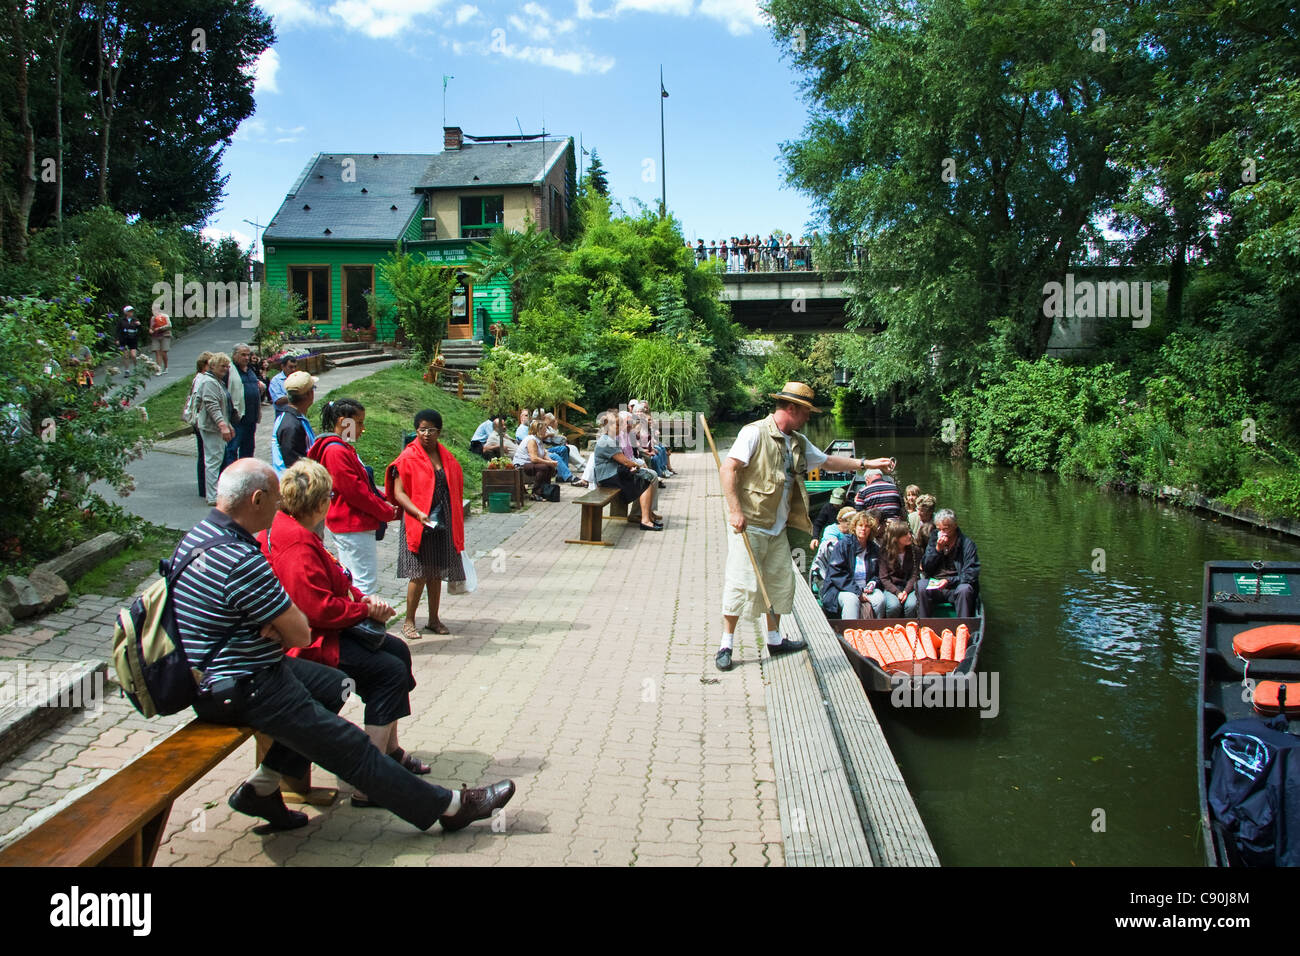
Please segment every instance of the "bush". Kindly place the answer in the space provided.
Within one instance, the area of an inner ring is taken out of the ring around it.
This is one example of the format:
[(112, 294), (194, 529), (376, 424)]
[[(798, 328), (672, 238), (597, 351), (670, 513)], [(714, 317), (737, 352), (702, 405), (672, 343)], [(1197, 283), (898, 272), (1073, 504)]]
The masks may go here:
[(712, 353), (710, 349), (688, 340), (675, 341), (662, 334), (636, 338), (621, 356), (616, 383), (623, 394), (645, 400), (655, 409), (664, 410), (706, 407), (702, 393), (708, 379), (708, 371)]
[(0, 486), (6, 487), (6, 508), (0, 510), (0, 561), (11, 563), (26, 556), (54, 554), (77, 539), (75, 527), (113, 515), (113, 510), (90, 492), (90, 485), (102, 479), (123, 490), (131, 486), (124, 466), (144, 451), (137, 435), (142, 410), (132, 405), (148, 366), (143, 362), (125, 384), (78, 387), (74, 360), (83, 345), (77, 330), (89, 326), (89, 298), (77, 284), (52, 299), (6, 298), (0, 311), (0, 340), (6, 343), (7, 370), (0, 380)]

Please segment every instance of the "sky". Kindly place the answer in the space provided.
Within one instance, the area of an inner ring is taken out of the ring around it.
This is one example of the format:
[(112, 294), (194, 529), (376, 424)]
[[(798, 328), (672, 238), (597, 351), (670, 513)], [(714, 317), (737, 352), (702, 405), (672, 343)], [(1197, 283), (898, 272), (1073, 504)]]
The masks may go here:
[[(613, 197), (632, 213), (637, 199), (656, 209), (664, 172), (670, 209), (691, 241), (784, 230), (797, 236), (815, 226), (812, 200), (786, 185), (779, 144), (798, 138), (808, 119), (798, 80), (754, 0), (538, 0), (494, 2), (463, 0), (258, 0), (275, 22), (277, 41), (257, 65), (255, 114), (242, 124), (223, 160), (229, 177), (225, 201), (205, 231), (211, 236), (232, 234), (245, 246), (254, 239), (254, 223), (268, 224), (300, 172), (317, 152), (439, 152), (443, 144), (443, 75), (447, 74), (446, 122), (473, 136), (539, 132), (567, 136), (600, 153)], [(662, 63), (665, 89), (666, 171), (660, 168), (659, 70)]]

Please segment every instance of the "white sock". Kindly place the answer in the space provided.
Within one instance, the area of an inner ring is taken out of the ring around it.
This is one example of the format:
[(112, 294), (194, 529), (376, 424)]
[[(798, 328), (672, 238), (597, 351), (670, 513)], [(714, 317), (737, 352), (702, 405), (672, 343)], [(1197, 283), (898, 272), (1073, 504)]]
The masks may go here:
[(721, 639), (720, 650), (731, 650), (733, 646), (733, 633), (729, 633), (724, 631)]
[(461, 809), (461, 791), (452, 791), (451, 801), (443, 815), (448, 816), (456, 814)]
[(780, 630), (769, 630), (767, 633), (767, 643), (770, 645), (777, 645), (781, 644), (783, 639)]
[(282, 777), (280, 773), (269, 769), (263, 764), (247, 779), (247, 783), (252, 787), (258, 796), (267, 796), (274, 792), (279, 787)]

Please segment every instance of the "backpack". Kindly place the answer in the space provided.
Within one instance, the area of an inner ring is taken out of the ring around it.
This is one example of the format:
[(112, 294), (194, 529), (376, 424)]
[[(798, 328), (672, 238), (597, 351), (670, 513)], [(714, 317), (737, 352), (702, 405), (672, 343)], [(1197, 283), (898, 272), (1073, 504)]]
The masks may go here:
[(551, 482), (546, 482), (541, 485), (538, 490), (539, 495), (550, 502), (557, 502), (561, 500), (560, 488), (558, 484)]
[(198, 417), (196, 413), (195, 400), (198, 388), (197, 377), (193, 384), (181, 413), (181, 418), (184, 423), (193, 425), (196, 424)]
[(160, 579), (148, 587), (129, 607), (119, 612), (114, 628), (113, 661), (119, 683), (134, 706), (146, 717), (175, 714), (194, 703), (202, 673), (233, 635), (227, 635), (216, 644), (196, 669), (191, 664), (180, 639), (175, 618), (172, 590), (180, 575), (195, 559), (214, 546), (239, 541), (234, 536), (224, 535), (198, 545), (179, 563), (169, 560), (159, 561)]
[(1286, 732), (1287, 720), (1283, 716), (1267, 721), (1249, 718), (1228, 722), (1212, 735), (1211, 775), (1206, 798), (1215, 827), (1220, 831), (1235, 861), (1247, 866), (1300, 866), (1300, 737)]

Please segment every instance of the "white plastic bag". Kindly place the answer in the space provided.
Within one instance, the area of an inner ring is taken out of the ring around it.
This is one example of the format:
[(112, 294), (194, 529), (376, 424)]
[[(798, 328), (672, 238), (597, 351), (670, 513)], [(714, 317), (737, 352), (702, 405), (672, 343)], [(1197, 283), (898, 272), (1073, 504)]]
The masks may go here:
[(465, 581), (454, 581), (448, 583), (448, 593), (453, 595), (473, 593), (477, 587), (477, 575), (473, 561), (462, 551), (460, 555), (465, 575)]

